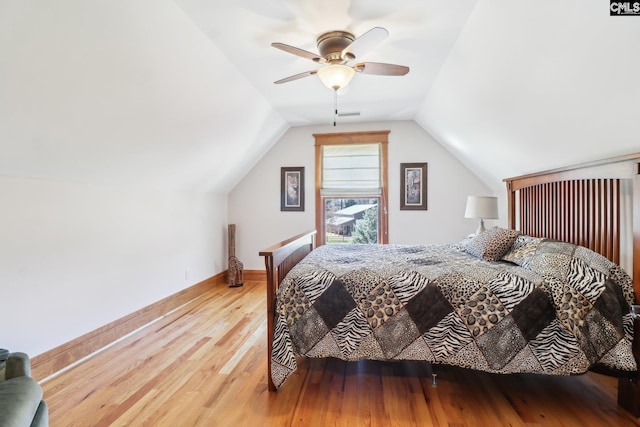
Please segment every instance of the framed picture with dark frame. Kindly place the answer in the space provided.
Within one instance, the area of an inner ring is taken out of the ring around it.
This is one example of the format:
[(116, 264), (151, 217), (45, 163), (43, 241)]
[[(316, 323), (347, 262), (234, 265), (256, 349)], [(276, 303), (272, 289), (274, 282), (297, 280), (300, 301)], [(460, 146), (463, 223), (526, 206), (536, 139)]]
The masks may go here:
[(400, 210), (427, 210), (427, 163), (401, 163), (400, 167), (401, 171), (401, 178), (400, 193), (401, 197), (400, 204)]
[(304, 167), (281, 167), (281, 211), (304, 211)]

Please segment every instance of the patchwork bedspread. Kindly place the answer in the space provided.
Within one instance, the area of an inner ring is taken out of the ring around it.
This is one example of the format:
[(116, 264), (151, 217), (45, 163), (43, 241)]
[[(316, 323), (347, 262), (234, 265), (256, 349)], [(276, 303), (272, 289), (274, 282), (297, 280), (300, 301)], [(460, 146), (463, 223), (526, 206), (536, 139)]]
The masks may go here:
[(496, 373), (539, 373), (559, 375), (581, 374), (599, 365), (618, 371), (634, 371), (636, 366), (631, 349), (633, 322), (630, 312), (633, 296), (632, 281), (622, 269), (605, 258), (585, 248), (565, 243), (532, 238), (511, 254), (511, 260), (517, 263), (483, 261), (464, 252), (460, 245), (327, 245), (317, 248), (290, 271), (278, 290), (271, 373), (274, 384), (279, 387), (296, 368), (296, 356), (317, 357), (334, 357), (346, 360), (422, 360)]

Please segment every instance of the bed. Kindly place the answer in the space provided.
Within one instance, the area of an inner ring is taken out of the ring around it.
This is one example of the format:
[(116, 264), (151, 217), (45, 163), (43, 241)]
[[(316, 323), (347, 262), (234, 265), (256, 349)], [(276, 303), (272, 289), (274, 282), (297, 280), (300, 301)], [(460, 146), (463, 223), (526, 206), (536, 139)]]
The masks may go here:
[[(637, 369), (634, 327), (638, 327), (632, 309), (640, 282), (640, 200), (638, 179), (640, 154), (633, 155), (506, 179), (509, 221), (507, 229), (495, 227), (477, 237), (446, 245), (391, 245), (315, 246), (315, 231), (304, 232), (260, 252), (265, 258), (267, 277), (269, 390), (277, 390), (296, 368), (296, 357), (337, 357), (344, 360), (422, 360), (436, 364), (446, 364), (495, 373), (536, 373), (554, 375), (576, 375), (592, 370), (619, 376), (619, 403), (635, 415), (640, 416), (636, 378)], [(626, 259), (633, 278), (619, 266)]]

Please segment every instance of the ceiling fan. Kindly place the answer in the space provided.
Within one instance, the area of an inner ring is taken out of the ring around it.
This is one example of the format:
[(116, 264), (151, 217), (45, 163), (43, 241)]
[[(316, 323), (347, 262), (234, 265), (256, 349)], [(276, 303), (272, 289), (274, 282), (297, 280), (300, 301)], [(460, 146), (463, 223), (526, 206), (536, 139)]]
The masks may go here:
[(409, 67), (400, 65), (372, 62), (360, 62), (350, 65), (351, 62), (363, 56), (375, 47), (389, 35), (388, 31), (380, 27), (374, 27), (357, 38), (352, 33), (345, 31), (331, 31), (323, 33), (317, 37), (318, 54), (282, 43), (272, 43), (272, 46), (287, 52), (313, 61), (323, 65), (321, 68), (297, 74), (275, 81), (275, 85), (285, 83), (316, 74), (325, 86), (336, 91), (347, 86), (356, 72), (364, 74), (390, 76), (401, 76), (409, 73)]

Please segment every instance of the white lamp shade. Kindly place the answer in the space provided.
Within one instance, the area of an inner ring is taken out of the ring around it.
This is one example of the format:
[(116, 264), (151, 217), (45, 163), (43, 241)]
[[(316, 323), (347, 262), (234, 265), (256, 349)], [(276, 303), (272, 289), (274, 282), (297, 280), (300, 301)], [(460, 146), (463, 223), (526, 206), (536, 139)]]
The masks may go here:
[(465, 218), (495, 219), (499, 219), (498, 212), (498, 202), (497, 197), (475, 196), (468, 196), (465, 213)]
[(321, 67), (317, 72), (318, 77), (325, 86), (336, 91), (347, 86), (355, 74), (355, 70), (352, 68), (344, 65), (336, 64)]

